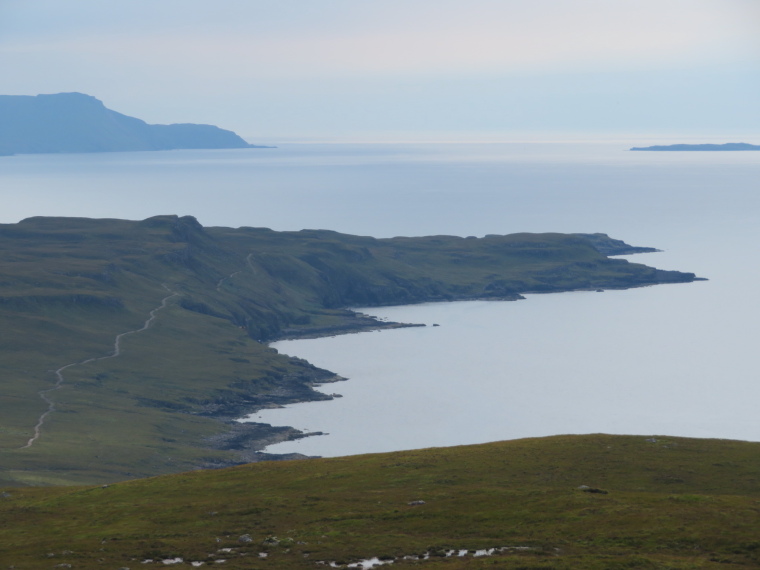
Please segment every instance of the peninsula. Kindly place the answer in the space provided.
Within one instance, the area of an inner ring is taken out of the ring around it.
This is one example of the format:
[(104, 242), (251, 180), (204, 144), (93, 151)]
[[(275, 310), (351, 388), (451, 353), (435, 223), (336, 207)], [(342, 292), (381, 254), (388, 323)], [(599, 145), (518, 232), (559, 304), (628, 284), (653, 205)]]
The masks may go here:
[(27, 96), (0, 95), (0, 155), (51, 153), (80, 153), (169, 150), (176, 149), (210, 149), (261, 148), (249, 144), (235, 133), (212, 125), (192, 124), (151, 125), (139, 119), (121, 114), (105, 107), (103, 103), (94, 97), (78, 93), (60, 93), (47, 95)]
[(760, 145), (754, 145), (746, 143), (726, 143), (724, 144), (677, 144), (661, 146), (656, 145), (647, 147), (634, 147), (629, 150), (633, 151), (756, 151), (760, 150)]
[(331, 398), (312, 387), (342, 379), (302, 360), (281, 355), (265, 343), (275, 339), (324, 335), (400, 326), (356, 314), (345, 307), (473, 299), (521, 300), (521, 293), (625, 288), (696, 280), (695, 274), (656, 269), (607, 255), (644, 251), (602, 234), (520, 234), (465, 238), (445, 235), (378, 239), (321, 230), (279, 232), (264, 228), (204, 227), (192, 216), (161, 215), (141, 221), (38, 217), (0, 226), (0, 360), (4, 373), (0, 409), (0, 484), (100, 483), (267, 459), (260, 452), (266, 445), (304, 435), (292, 428), (239, 423), (234, 420), (260, 409), (296, 402)]

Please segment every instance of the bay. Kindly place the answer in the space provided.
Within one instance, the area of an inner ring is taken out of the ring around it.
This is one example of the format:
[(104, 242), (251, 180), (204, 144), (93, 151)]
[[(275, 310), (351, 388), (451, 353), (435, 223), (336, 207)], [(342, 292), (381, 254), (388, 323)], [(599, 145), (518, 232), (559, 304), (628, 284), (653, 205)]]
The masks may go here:
[(343, 398), (256, 413), (255, 421), (281, 423), (330, 433), (270, 447), (271, 452), (295, 452), (328, 456), (462, 444), (569, 433), (659, 434), (760, 440), (760, 428), (754, 407), (760, 392), (755, 371), (741, 364), (753, 356), (758, 330), (753, 322), (727, 336), (720, 306), (694, 311), (694, 307), (710, 297), (713, 284), (704, 282), (681, 286), (664, 286), (602, 293), (586, 292), (531, 296), (520, 302), (466, 302), (364, 310), (382, 318), (441, 325), (326, 338), (275, 343), (276, 348), (349, 376), (348, 382), (326, 385), (321, 390), (343, 394)]

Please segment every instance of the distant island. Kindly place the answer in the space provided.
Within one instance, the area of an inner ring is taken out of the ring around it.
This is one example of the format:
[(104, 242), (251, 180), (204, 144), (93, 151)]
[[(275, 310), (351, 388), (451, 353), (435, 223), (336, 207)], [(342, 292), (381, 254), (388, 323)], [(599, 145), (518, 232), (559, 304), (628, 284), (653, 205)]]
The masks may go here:
[(94, 97), (79, 93), (61, 93), (56, 94), (29, 96), (0, 95), (0, 155), (56, 153), (82, 153), (200, 149), (265, 148), (249, 144), (234, 132), (211, 125), (199, 124), (189, 124), (151, 125), (139, 119), (121, 114), (105, 107), (103, 103)]
[(760, 150), (760, 145), (754, 145), (746, 143), (727, 143), (723, 144), (677, 144), (660, 146), (638, 147), (634, 147), (629, 150), (633, 151), (756, 151)]

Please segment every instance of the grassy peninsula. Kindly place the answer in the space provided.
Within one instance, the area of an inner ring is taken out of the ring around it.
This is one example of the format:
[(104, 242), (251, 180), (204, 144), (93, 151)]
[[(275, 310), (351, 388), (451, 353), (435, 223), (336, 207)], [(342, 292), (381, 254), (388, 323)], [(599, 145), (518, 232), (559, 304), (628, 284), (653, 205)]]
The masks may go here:
[(482, 298), (519, 299), (521, 293), (616, 288), (693, 281), (694, 274), (659, 270), (607, 256), (631, 248), (604, 235), (522, 234), (465, 238), (449, 236), (379, 239), (318, 230), (280, 232), (259, 228), (202, 227), (194, 218), (167, 215), (136, 221), (69, 218), (31, 218), (16, 224), (0, 225), (0, 355), (3, 369), (0, 424), (0, 485), (60, 485), (102, 483), (254, 461), (265, 444), (302, 435), (293, 428), (237, 424), (233, 419), (263, 407), (330, 397), (313, 390), (314, 385), (340, 379), (303, 361), (282, 356), (265, 344), (272, 339), (364, 330), (399, 325), (358, 316), (344, 307)]

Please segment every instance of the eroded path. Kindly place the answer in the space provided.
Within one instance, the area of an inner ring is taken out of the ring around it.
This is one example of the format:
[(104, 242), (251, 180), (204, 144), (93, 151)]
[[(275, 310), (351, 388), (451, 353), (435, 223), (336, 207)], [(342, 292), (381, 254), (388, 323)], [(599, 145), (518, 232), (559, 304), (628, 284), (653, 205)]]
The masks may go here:
[(221, 291), (223, 285), (224, 285), (225, 281), (229, 281), (237, 275), (243, 272), (242, 271), (242, 270), (231, 273), (229, 276), (225, 277), (218, 281), (216, 288), (217, 291)]
[(30, 448), (40, 437), (42, 428), (48, 416), (55, 411), (55, 403), (50, 396), (51, 393), (62, 388), (65, 381), (63, 372), (72, 367), (117, 357), (121, 354), (121, 341), (124, 337), (144, 331), (148, 329), (157, 317), (157, 313), (166, 307), (172, 298), (181, 295), (174, 292), (164, 284), (163, 286), (170, 294), (162, 299), (161, 304), (149, 312), (149, 316), (141, 328), (124, 332), (119, 334), (115, 337), (113, 350), (110, 354), (103, 356), (90, 358), (85, 360), (68, 364), (54, 371), (56, 377), (56, 381), (53, 387), (37, 392), (41, 399), (48, 404), (48, 408), (39, 418), (34, 428), (34, 435), (20, 449)]
[[(224, 286), (225, 282), (230, 281), (236, 276), (242, 273), (245, 268), (240, 270), (236, 271), (225, 277), (219, 280), (216, 285), (216, 290), (220, 292), (223, 286)], [(257, 274), (257, 270), (252, 263), (251, 258), (253, 254), (252, 252), (246, 256), (246, 262), (247, 266), (253, 273), (255, 275)]]

